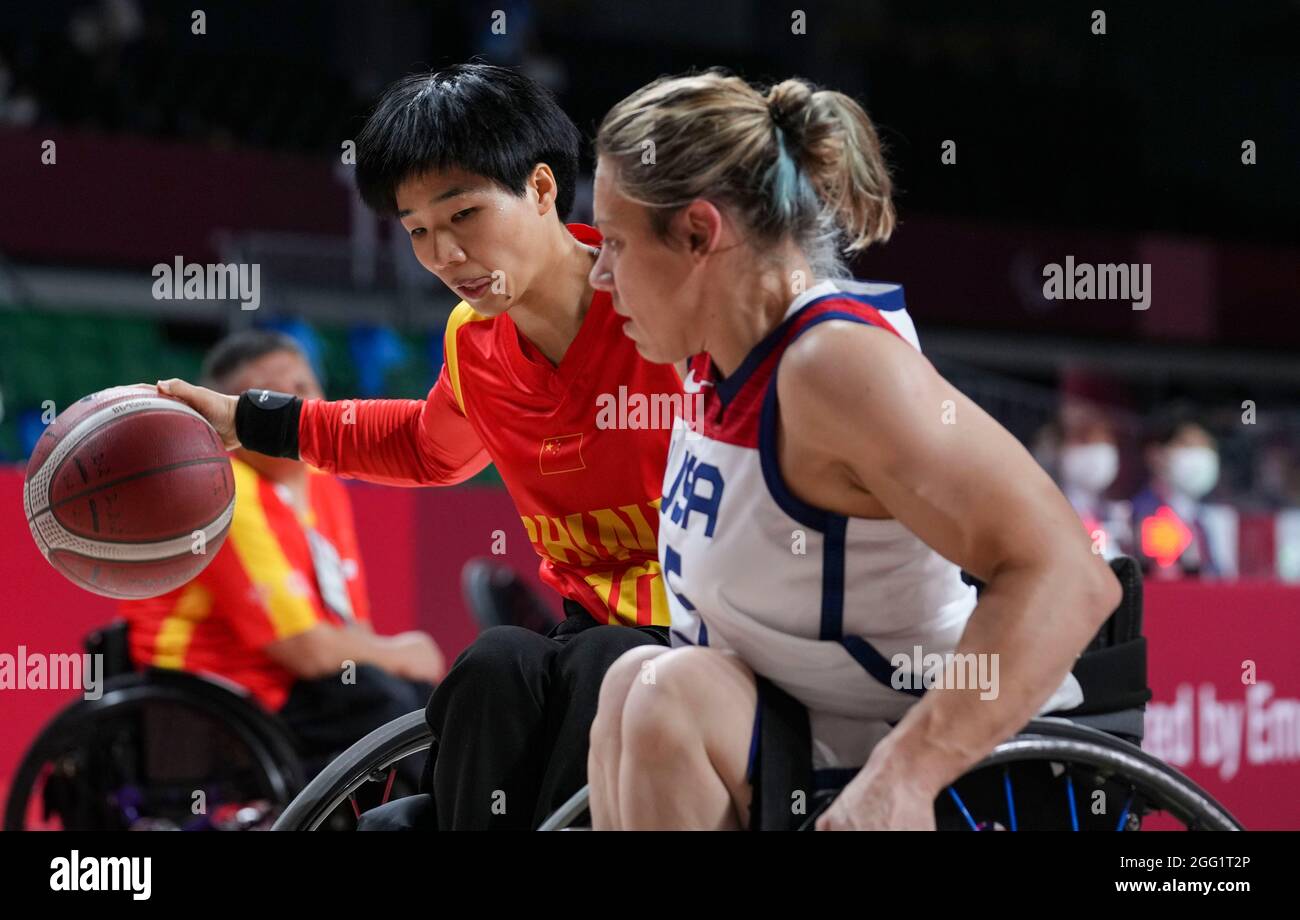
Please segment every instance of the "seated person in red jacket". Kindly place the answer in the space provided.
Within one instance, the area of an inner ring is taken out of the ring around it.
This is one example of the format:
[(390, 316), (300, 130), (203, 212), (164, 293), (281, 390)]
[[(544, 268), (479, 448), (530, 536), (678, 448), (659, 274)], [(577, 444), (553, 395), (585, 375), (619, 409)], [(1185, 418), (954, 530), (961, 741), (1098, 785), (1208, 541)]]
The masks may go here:
[[(236, 485), (236, 505), (228, 537), (209, 566), (187, 585), (156, 598), (121, 602), (121, 612), (128, 621), (132, 656), (137, 666), (179, 669), (222, 677), (242, 687), (266, 709), (279, 714), (294, 733), (309, 771), (321, 768), (330, 757), (380, 725), (424, 706), (445, 669), (441, 652), (430, 637), (419, 630), (383, 637), (372, 630), (365, 579), (346, 488), (334, 477), (304, 463), (236, 449), (231, 456)], [(324, 395), (310, 365), (294, 340), (280, 333), (256, 330), (234, 334), (216, 345), (205, 360), (203, 376), (208, 388), (235, 394), (251, 387), (269, 388), (315, 399)]]

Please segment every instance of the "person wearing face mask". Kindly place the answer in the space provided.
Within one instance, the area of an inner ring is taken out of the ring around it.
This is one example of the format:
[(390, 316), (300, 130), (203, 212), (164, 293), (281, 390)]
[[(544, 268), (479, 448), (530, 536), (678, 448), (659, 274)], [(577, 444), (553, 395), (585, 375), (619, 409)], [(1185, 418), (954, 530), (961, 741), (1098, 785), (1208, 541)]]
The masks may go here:
[(1131, 531), (1128, 503), (1109, 501), (1104, 495), (1115, 480), (1119, 470), (1119, 450), (1114, 430), (1108, 420), (1099, 413), (1089, 410), (1081, 413), (1065, 413), (1062, 422), (1062, 440), (1057, 452), (1055, 467), (1062, 490), (1082, 520), (1087, 531), (1093, 538), (1097, 552), (1109, 560), (1129, 550)]
[[(1163, 418), (1153, 429), (1146, 442), (1145, 456), (1150, 476), (1149, 485), (1132, 500), (1139, 555), (1147, 569), (1169, 576), (1214, 577), (1222, 574), (1219, 556), (1207, 529), (1207, 509), (1203, 499), (1213, 490), (1219, 479), (1219, 456), (1215, 440), (1205, 427), (1188, 415)], [(1186, 538), (1180, 536), (1179, 523), (1187, 530)], [(1175, 550), (1185, 542), (1186, 546), (1179, 554)]]

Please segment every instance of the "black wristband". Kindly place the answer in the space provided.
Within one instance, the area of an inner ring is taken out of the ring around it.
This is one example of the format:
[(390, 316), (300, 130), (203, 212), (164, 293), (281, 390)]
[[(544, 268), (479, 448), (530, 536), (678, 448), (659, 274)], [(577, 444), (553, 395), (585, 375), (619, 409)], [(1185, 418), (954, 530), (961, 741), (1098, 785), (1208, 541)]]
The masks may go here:
[(235, 418), (236, 435), (244, 448), (270, 456), (299, 459), (299, 440), (298, 429), (303, 399), (292, 395), (268, 390), (253, 389), (243, 392), (238, 399)]

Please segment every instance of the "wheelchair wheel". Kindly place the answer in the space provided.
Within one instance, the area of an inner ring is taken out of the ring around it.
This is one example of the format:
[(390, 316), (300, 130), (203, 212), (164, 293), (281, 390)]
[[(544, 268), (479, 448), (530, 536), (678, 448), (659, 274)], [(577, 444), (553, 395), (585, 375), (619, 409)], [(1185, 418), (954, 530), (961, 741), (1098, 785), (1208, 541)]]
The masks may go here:
[(248, 700), (216, 682), (185, 673), (158, 670), (110, 678), (99, 700), (79, 700), (59, 713), (30, 746), (15, 775), (6, 804), (4, 829), (58, 828), (72, 830), (177, 829), (202, 830), (257, 826), (279, 812), (303, 783), (298, 758), (285, 729)]
[(1182, 773), (1130, 743), (1096, 729), (1062, 719), (1046, 718), (1032, 721), (1023, 732), (1001, 744), (974, 769), (954, 783), (936, 803), (936, 821), (951, 829), (980, 830), (1080, 830), (1136, 831), (1151, 823), (1161, 828), (1200, 831), (1232, 831), (1244, 828), (1211, 796)]
[[(1159, 816), (1167, 826), (1190, 830), (1227, 831), (1244, 829), (1218, 802), (1183, 774), (1132, 744), (1097, 730), (1059, 719), (1048, 718), (1032, 721), (1023, 732), (998, 745), (981, 763), (954, 783), (936, 802), (936, 826), (942, 830), (1141, 830), (1146, 819)], [(573, 829), (588, 813), (588, 791), (585, 787), (538, 827), (543, 831)], [(835, 790), (816, 796), (801, 830), (809, 830), (839, 792)]]
[(398, 761), (428, 751), (434, 739), (421, 709), (380, 727), (355, 743), (327, 766), (289, 803), (271, 828), (275, 831), (312, 831), (320, 829), (348, 829), (362, 813), (363, 791), (370, 783), (383, 790), (376, 795), (364, 796), (370, 807), (388, 802), (396, 778)]

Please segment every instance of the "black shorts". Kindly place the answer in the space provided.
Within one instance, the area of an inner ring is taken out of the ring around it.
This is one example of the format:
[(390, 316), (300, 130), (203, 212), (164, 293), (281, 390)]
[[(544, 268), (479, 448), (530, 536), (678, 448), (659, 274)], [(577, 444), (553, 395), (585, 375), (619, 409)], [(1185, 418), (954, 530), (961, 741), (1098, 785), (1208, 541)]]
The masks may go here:
[(811, 830), (816, 818), (859, 771), (860, 767), (813, 769), (810, 721), (806, 706), (766, 678), (755, 675), (758, 698), (748, 760), (747, 778), (751, 786), (750, 830)]
[(751, 786), (750, 830), (797, 830), (808, 820), (811, 802), (814, 795), (810, 722), (806, 706), (765, 678), (756, 675), (757, 702), (748, 761), (747, 778)]

